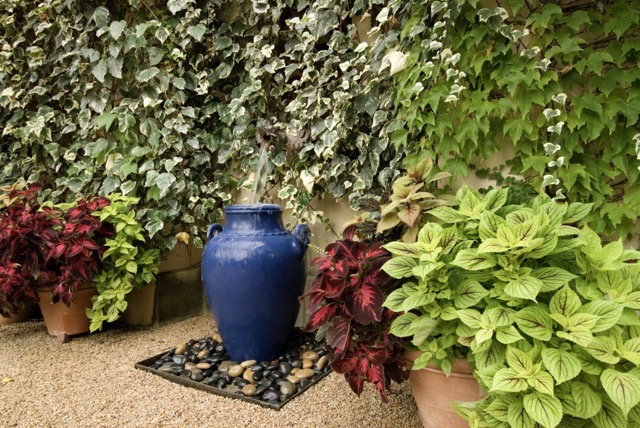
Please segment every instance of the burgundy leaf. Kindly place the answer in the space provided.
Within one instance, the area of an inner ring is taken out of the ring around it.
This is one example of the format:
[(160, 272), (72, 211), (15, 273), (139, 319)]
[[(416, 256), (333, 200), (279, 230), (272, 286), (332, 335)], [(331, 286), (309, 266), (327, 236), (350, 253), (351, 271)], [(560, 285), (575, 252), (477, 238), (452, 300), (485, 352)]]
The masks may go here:
[(365, 358), (358, 358), (357, 361), (355, 368), (355, 371), (359, 376), (366, 377), (369, 370), (370, 364), (369, 360)]
[(363, 346), (363, 350), (366, 357), (371, 363), (373, 365), (380, 365), (384, 363), (388, 357), (388, 353), (386, 348), (373, 347)]
[(363, 387), (363, 380), (355, 375), (349, 373), (344, 376), (348, 379), (347, 380), (349, 385), (354, 393), (358, 396), (362, 393)]
[(349, 338), (350, 328), (351, 324), (351, 320), (340, 317), (336, 317), (333, 321), (331, 328), (327, 331), (327, 342), (330, 347), (334, 349), (336, 354), (342, 354), (346, 348)]
[(338, 359), (332, 361), (331, 366), (336, 373), (343, 374), (347, 373), (355, 369), (357, 358), (353, 357)]
[(382, 305), (384, 301), (384, 295), (380, 287), (372, 284), (364, 283), (360, 289), (354, 291), (351, 300), (347, 302), (347, 307), (354, 317), (356, 321), (362, 324), (369, 324), (375, 321), (379, 322), (381, 319), (382, 309)]
[(325, 324), (335, 315), (337, 307), (336, 304), (330, 304), (321, 307), (311, 315), (310, 319), (305, 329), (308, 331), (314, 331), (319, 327)]

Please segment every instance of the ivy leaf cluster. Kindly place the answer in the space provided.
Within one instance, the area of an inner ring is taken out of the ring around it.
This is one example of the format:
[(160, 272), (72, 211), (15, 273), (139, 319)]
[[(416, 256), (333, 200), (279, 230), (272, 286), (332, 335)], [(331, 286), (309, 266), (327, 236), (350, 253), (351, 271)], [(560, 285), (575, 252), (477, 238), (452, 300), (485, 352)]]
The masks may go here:
[(558, 199), (594, 203), (594, 210), (584, 220), (597, 231), (627, 237), (633, 234), (640, 211), (638, 179), (639, 175), (636, 142), (639, 129), (640, 103), (638, 60), (640, 41), (640, 3), (636, 0), (613, 2), (532, 2), (517, 0), (502, 0), (490, 8), (480, 1), (432, 1), (413, 4), (410, 18), (403, 22), (401, 49), (408, 54), (404, 70), (394, 76), (398, 117), (407, 125), (395, 132), (403, 137), (392, 141), (405, 150), (427, 149), (440, 160), (444, 169), (458, 176), (466, 176), (477, 159), (485, 159), (509, 146), (515, 150), (506, 172), (519, 175), (527, 182)]

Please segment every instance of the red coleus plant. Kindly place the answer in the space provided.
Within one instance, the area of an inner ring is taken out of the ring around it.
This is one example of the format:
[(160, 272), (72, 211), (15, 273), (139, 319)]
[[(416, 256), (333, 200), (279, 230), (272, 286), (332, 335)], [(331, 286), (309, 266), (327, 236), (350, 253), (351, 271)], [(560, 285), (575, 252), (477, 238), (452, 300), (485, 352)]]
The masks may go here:
[(409, 373), (404, 365), (402, 341), (389, 334), (389, 327), (396, 314), (382, 306), (386, 292), (390, 286), (390, 277), (380, 269), (391, 255), (377, 243), (369, 244), (352, 240), (350, 235), (344, 238), (326, 246), (326, 256), (316, 258), (311, 262), (317, 267), (317, 275), (309, 292), (305, 295), (310, 316), (306, 329), (311, 332), (322, 328), (326, 329), (326, 341), (330, 352), (331, 366), (335, 371), (344, 375), (353, 391), (359, 396), (366, 381), (373, 383), (386, 403), (391, 380), (399, 383), (407, 379)]
[(98, 218), (92, 215), (96, 211), (108, 205), (110, 200), (103, 198), (87, 198), (79, 200), (66, 210), (57, 207), (43, 206), (37, 201), (42, 186), (33, 184), (25, 189), (15, 189), (10, 192), (7, 206), (0, 211), (0, 314), (5, 315), (16, 312), (22, 308), (27, 301), (38, 302), (37, 287), (46, 287), (51, 290), (53, 302), (61, 301), (68, 304), (72, 301), (80, 284), (91, 281), (92, 276), (100, 269), (100, 256), (105, 249), (100, 243), (107, 237), (112, 235), (110, 228), (102, 224)]

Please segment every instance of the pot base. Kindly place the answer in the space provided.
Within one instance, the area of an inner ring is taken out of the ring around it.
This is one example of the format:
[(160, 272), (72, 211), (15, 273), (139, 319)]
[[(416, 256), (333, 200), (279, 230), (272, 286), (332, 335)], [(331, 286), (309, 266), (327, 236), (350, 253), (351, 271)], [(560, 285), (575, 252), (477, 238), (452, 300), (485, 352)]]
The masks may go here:
[[(417, 405), (421, 422), (425, 428), (468, 428), (468, 422), (462, 419), (455, 411), (451, 405), (454, 402), (465, 402), (481, 400), (486, 394), (474, 377), (472, 369), (465, 360), (457, 360), (453, 365), (451, 374), (447, 377), (443, 371), (433, 366), (428, 366), (421, 370), (411, 371), (409, 379), (413, 395)], [(406, 353), (406, 358), (411, 362), (420, 355), (420, 352), (411, 351)]]
[(92, 286), (88, 286), (77, 289), (75, 298), (68, 308), (63, 302), (51, 303), (51, 295), (49, 289), (38, 290), (40, 299), (39, 304), (47, 329), (49, 335), (56, 336), (59, 342), (63, 342), (67, 341), (69, 336), (90, 332), (90, 321), (86, 314), (85, 309), (92, 307), (91, 298), (98, 293), (96, 288)]

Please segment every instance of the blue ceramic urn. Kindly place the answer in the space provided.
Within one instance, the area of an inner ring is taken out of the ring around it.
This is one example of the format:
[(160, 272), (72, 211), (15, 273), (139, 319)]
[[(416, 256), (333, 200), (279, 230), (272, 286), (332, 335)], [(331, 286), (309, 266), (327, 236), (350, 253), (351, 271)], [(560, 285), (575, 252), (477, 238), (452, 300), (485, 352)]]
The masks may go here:
[(300, 304), (298, 298), (303, 294), (306, 276), (305, 254), (310, 238), (309, 228), (305, 225), (298, 225), (293, 234), (285, 229), (282, 222), (282, 211), (279, 206), (268, 204), (234, 205), (225, 208), (225, 227), (215, 223), (209, 227), (208, 236), (202, 259), (202, 277), (208, 300), (215, 321), (228, 352), (234, 361), (243, 361), (253, 359), (260, 361), (271, 361), (284, 353), (298, 314)]

